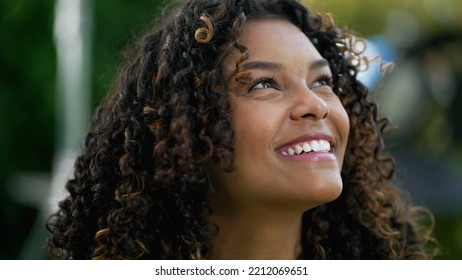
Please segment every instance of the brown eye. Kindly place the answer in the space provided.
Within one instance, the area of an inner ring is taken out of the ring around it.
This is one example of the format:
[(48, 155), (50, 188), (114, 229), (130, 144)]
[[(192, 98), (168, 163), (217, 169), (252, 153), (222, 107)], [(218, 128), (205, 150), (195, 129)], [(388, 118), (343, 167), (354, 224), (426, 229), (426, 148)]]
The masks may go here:
[(249, 91), (260, 89), (264, 89), (273, 88), (277, 89), (276, 83), (275, 83), (274, 79), (270, 78), (263, 78), (254, 83), (250, 88)]
[(333, 86), (332, 77), (328, 75), (323, 75), (317, 79), (311, 86), (311, 88), (315, 88), (319, 87), (326, 86), (332, 87)]

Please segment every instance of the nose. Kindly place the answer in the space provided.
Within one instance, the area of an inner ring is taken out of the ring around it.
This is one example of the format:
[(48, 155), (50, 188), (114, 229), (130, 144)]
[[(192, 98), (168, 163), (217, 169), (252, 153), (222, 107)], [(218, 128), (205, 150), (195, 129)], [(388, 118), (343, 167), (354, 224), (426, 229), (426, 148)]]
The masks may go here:
[(310, 119), (315, 120), (321, 120), (327, 118), (329, 114), (329, 108), (327, 103), (324, 99), (308, 88), (305, 88), (297, 91), (293, 96), (293, 105), (290, 114), (290, 118), (294, 120)]

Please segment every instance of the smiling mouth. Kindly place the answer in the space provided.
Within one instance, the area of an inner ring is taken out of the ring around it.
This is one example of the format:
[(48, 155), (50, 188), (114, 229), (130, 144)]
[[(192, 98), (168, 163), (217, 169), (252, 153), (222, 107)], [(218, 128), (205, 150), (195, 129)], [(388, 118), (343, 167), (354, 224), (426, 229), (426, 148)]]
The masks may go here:
[(331, 145), (329, 141), (325, 140), (310, 140), (312, 141), (308, 141), (300, 143), (295, 144), (284, 148), (284, 149), (280, 150), (281, 155), (285, 156), (289, 156), (298, 155), (306, 153), (329, 153), (331, 150)]

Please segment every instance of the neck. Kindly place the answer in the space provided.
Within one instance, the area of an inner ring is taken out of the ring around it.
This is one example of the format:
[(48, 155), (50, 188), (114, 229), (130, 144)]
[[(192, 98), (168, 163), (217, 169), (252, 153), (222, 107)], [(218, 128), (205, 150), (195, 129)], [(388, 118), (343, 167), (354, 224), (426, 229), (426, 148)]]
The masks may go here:
[(212, 222), (218, 226), (219, 230), (218, 234), (212, 242), (212, 259), (254, 259), (258, 260), (281, 259), (296, 259), (300, 257), (302, 252), (301, 239), (301, 229), (302, 223), (301, 214), (297, 215), (284, 215), (270, 211), (258, 211), (253, 209), (250, 211), (244, 211), (212, 214)]

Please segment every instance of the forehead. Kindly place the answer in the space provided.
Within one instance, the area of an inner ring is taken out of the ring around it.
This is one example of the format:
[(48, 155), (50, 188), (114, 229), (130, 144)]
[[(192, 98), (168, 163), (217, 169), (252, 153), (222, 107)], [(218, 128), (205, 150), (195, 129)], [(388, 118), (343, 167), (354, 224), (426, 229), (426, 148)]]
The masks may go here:
[(260, 19), (250, 19), (243, 27), (239, 36), (239, 40), (248, 48), (257, 48), (261, 51), (273, 51), (287, 47), (286, 52), (291, 50), (296, 51), (317, 52), (308, 37), (296, 26), (287, 20), (276, 18), (264, 18)]
[[(257, 19), (251, 19), (246, 22), (241, 31), (238, 38), (239, 42), (247, 48), (249, 57), (247, 61), (254, 61), (259, 60), (268, 61), (272, 61), (284, 64), (295, 61), (304, 64), (308, 64), (313, 61), (321, 59), (322, 57), (311, 42), (309, 38), (297, 27), (287, 20), (278, 18), (259, 18)], [(225, 60), (224, 70), (234, 70), (235, 62), (239, 59), (240, 53), (237, 50)]]
[(280, 36), (288, 37), (297, 34), (302, 36), (300, 37), (306, 37), (301, 31), (301, 30), (290, 22), (288, 20), (274, 17), (270, 17), (268, 18), (256, 18), (250, 19), (245, 23), (240, 32), (239, 36), (240, 40), (245, 41), (252, 41), (252, 39), (259, 39), (272, 38)]

